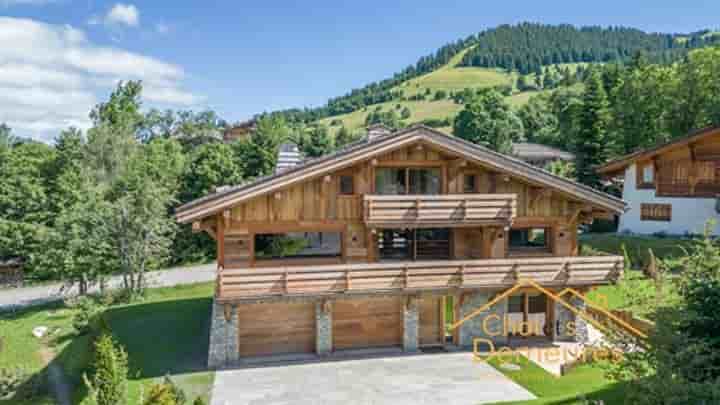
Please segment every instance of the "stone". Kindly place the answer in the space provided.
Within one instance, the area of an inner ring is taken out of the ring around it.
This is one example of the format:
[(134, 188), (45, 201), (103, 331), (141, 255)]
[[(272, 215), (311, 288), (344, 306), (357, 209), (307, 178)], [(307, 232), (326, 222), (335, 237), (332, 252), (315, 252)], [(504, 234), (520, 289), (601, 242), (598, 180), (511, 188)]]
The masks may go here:
[(408, 297), (403, 310), (403, 350), (407, 352), (417, 352), (419, 349), (419, 310), (418, 299), (415, 297)]
[[(555, 302), (556, 325), (554, 325), (556, 332), (556, 340), (569, 342), (586, 343), (589, 341), (589, 333), (587, 321), (581, 317), (576, 315), (575, 313), (560, 303)], [(568, 303), (581, 312), (585, 309), (585, 302), (577, 297), (573, 297)], [(574, 331), (568, 329), (568, 323), (573, 322), (575, 326)]]
[(318, 355), (327, 355), (331, 354), (333, 349), (332, 344), (333, 340), (332, 331), (332, 304), (321, 301), (315, 304), (316, 330), (316, 351)]
[[(501, 300), (474, 317), (469, 319), (460, 325), (459, 338), (459, 344), (463, 347), (473, 347), (473, 338), (481, 338), (491, 340), (494, 345), (503, 344), (507, 342), (507, 337), (503, 330), (503, 320), (507, 312), (507, 299)], [(462, 319), (487, 303), (494, 294), (486, 292), (476, 292), (478, 293), (466, 294), (460, 308), (460, 319)], [(493, 315), (491, 319), (485, 320), (489, 315)], [(480, 350), (488, 350), (484, 345)]]
[(511, 363), (502, 363), (498, 366), (501, 368), (505, 370), (512, 371), (519, 371), (522, 369), (519, 365)]
[(208, 368), (213, 369), (224, 367), (237, 361), (239, 356), (238, 337), (238, 324), (237, 307), (233, 305), (229, 307), (230, 320), (226, 319), (224, 304), (220, 304), (214, 301), (212, 308), (210, 333), (208, 359)]
[(41, 338), (45, 336), (48, 330), (48, 327), (44, 326), (37, 326), (39, 327), (35, 327), (32, 331), (33, 336), (35, 336), (37, 338)]

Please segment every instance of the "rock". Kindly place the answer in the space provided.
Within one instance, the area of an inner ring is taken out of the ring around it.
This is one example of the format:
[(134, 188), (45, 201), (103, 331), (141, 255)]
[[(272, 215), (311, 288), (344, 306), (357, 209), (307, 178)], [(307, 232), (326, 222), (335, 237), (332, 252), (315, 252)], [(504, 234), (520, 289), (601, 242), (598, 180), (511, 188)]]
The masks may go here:
[(520, 371), (521, 369), (522, 368), (518, 365), (510, 363), (502, 363), (498, 366), (501, 368), (508, 371)]
[(44, 326), (38, 326), (33, 329), (32, 334), (37, 338), (42, 338), (47, 332), (48, 331), (48, 327)]

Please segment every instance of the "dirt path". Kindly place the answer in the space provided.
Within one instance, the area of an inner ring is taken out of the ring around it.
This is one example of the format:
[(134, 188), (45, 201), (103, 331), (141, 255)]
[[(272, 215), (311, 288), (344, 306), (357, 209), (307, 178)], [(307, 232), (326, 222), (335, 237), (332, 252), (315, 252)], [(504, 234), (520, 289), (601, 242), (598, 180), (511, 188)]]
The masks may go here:
[(68, 383), (63, 370), (60, 365), (53, 361), (55, 354), (52, 350), (44, 346), (40, 351), (40, 355), (47, 366), (47, 375), (49, 388), (51, 393), (55, 399), (57, 404), (62, 405), (72, 405), (72, 386)]

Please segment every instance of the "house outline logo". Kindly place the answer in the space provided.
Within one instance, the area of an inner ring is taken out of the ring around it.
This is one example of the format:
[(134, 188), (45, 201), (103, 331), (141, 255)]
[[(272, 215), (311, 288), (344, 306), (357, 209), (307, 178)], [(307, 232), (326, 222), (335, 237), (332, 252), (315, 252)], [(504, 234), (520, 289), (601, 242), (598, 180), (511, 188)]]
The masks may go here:
[(566, 288), (557, 294), (543, 287), (533, 280), (529, 279), (519, 279), (515, 285), (472, 312), (453, 324), (449, 330), (454, 331), (464, 323), (484, 312), (519, 289), (530, 287), (542, 293), (584, 320), (590, 323), (603, 332), (610, 332), (610, 328), (595, 319), (584, 310), (579, 310), (562, 297), (569, 295), (579, 298), (588, 307), (602, 314), (616, 323), (628, 332), (635, 336), (643, 339), (647, 339), (648, 335), (634, 327), (605, 308), (595, 303), (573, 288)]

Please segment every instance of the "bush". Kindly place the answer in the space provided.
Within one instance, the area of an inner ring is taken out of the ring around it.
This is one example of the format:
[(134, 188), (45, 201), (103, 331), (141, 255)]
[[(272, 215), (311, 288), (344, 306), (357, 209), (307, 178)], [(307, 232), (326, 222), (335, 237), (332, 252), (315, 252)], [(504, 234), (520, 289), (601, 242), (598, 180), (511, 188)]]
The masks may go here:
[(91, 401), (99, 405), (119, 405), (127, 403), (127, 376), (128, 372), (127, 355), (124, 349), (120, 345), (115, 342), (109, 334), (103, 333), (95, 343), (94, 357), (92, 367), (92, 377), (88, 378), (87, 374), (82, 376), (87, 387), (90, 394)]
[(92, 298), (84, 296), (77, 298), (74, 302), (70, 301), (66, 302), (71, 308), (75, 308), (77, 311), (74, 315), (72, 320), (73, 326), (79, 334), (83, 335), (93, 330), (99, 330), (98, 322), (101, 315), (105, 309), (105, 307), (99, 304)]
[(15, 395), (15, 394), (20, 388), (26, 380), (28, 376), (26, 370), (17, 366), (16, 368), (0, 368), (0, 400), (9, 398)]
[(201, 398), (203, 397), (197, 397), (193, 402), (193, 404), (191, 405), (206, 405), (206, 402)]
[(144, 405), (178, 405), (173, 392), (172, 387), (164, 383), (156, 384), (151, 386), (148, 392), (147, 397), (142, 403)]

